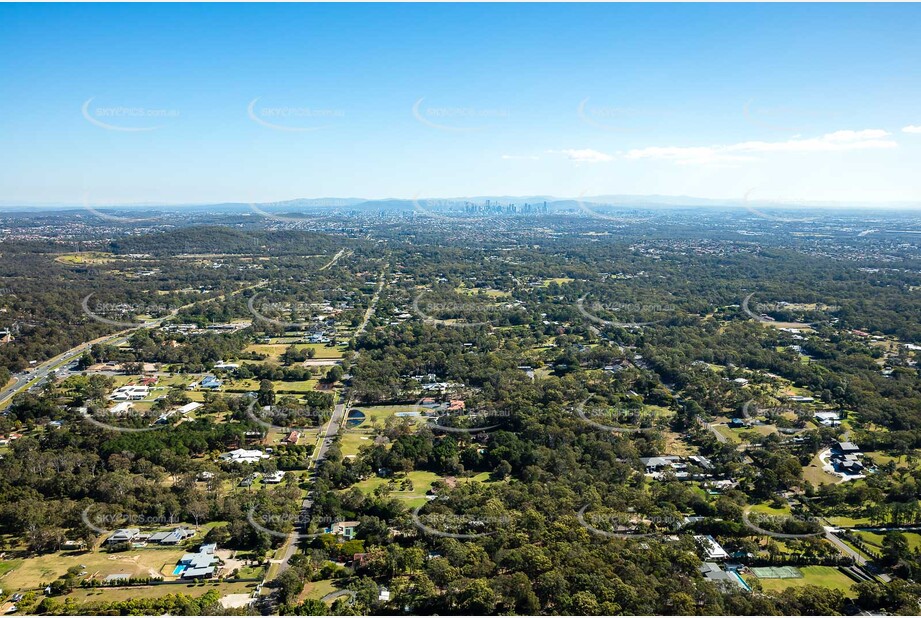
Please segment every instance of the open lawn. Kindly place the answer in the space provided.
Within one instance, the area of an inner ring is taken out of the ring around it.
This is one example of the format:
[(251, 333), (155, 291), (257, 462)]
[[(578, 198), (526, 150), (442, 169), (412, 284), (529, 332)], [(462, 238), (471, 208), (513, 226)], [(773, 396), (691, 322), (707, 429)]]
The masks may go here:
[(104, 579), (108, 574), (125, 573), (141, 577), (170, 577), (177, 560), (185, 553), (184, 549), (168, 548), (144, 548), (118, 553), (94, 552), (60, 552), (11, 561), (17, 565), (0, 578), (0, 587), (7, 591), (25, 590), (49, 583), (66, 573), (70, 567), (85, 565), (87, 577), (94, 576)]
[[(279, 343), (269, 344), (252, 344), (246, 347), (243, 351), (250, 352), (254, 352), (267, 355), (266, 361), (278, 362), (281, 356), (290, 344)], [(338, 359), (343, 357), (344, 346), (329, 347), (324, 344), (317, 344), (299, 343), (294, 345), (296, 349), (312, 349), (316, 352), (314, 358), (323, 359)]]
[(140, 586), (116, 588), (77, 589), (60, 599), (69, 598), (79, 603), (90, 602), (109, 602), (124, 601), (136, 598), (157, 598), (172, 594), (183, 594), (197, 598), (214, 589), (219, 590), (222, 596), (228, 594), (250, 593), (256, 588), (257, 582), (205, 582), (199, 583), (151, 586)]
[(302, 393), (316, 390), (316, 385), (318, 384), (318, 380), (307, 380), (305, 381), (291, 382), (277, 381), (273, 381), (273, 387), (276, 393)]
[[(884, 534), (875, 532), (854, 530), (854, 533), (860, 537), (868, 544), (879, 550), (883, 547)], [(910, 549), (915, 550), (921, 547), (921, 534), (913, 532), (904, 532), (903, 534), (908, 542)]]
[(555, 283), (561, 285), (575, 281), (574, 279), (566, 277), (559, 277), (555, 278), (545, 279), (542, 283), (542, 287), (549, 287), (550, 283)]
[(373, 444), (373, 439), (370, 435), (353, 432), (346, 432), (341, 434), (339, 443), (343, 456), (357, 455), (361, 446)]
[(871, 525), (871, 522), (869, 518), (858, 518), (846, 516), (830, 516), (825, 518), (834, 526), (847, 527), (851, 527), (859, 525)]
[(742, 440), (737, 431), (725, 425), (712, 425), (713, 430), (726, 438), (731, 444), (739, 444)]
[(776, 508), (768, 504), (755, 504), (750, 509), (751, 512), (765, 515), (778, 516), (789, 516), (791, 512), (789, 505), (785, 504), (780, 508)]
[[(389, 496), (403, 500), (411, 509), (426, 503), (426, 493), (435, 481), (444, 478), (434, 473), (425, 471), (413, 471), (404, 476), (403, 475), (386, 478), (375, 476), (352, 485), (367, 493), (371, 493), (380, 486), (392, 486)], [(412, 480), (412, 489), (404, 489), (404, 479)]]
[(809, 465), (803, 468), (803, 476), (804, 480), (811, 482), (814, 486), (818, 486), (822, 484), (835, 484), (840, 482), (841, 478), (823, 470), (822, 462), (817, 454), (812, 460)]
[(511, 292), (493, 289), (491, 288), (473, 288), (459, 287), (454, 289), (458, 294), (472, 295), (479, 295), (481, 294), (491, 298), (496, 298), (511, 297)]
[(304, 587), (299, 599), (302, 602), (307, 599), (319, 599), (328, 594), (338, 590), (334, 583), (334, 580), (320, 580), (313, 582), (307, 582)]
[(748, 577), (749, 582), (755, 580), (759, 581), (764, 591), (782, 591), (792, 587), (800, 587), (812, 585), (839, 590), (846, 594), (850, 593), (855, 582), (836, 567), (816, 566), (799, 567), (804, 576), (800, 579), (760, 579), (753, 576)]
[(93, 264), (102, 264), (110, 262), (114, 260), (114, 254), (101, 252), (73, 252), (75, 253), (62, 254), (55, 258), (55, 261), (66, 264), (76, 265)]

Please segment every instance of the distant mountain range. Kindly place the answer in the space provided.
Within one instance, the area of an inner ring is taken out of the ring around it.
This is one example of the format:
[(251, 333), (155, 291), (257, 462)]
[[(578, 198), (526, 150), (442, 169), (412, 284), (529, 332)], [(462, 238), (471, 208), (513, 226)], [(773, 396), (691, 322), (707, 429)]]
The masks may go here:
[[(329, 211), (378, 212), (461, 210), (466, 202), (483, 206), (488, 202), (493, 205), (540, 206), (546, 203), (548, 213), (575, 212), (589, 207), (608, 206), (623, 208), (695, 208), (702, 207), (757, 208), (884, 209), (921, 208), (920, 202), (854, 202), (802, 201), (794, 202), (740, 197), (719, 199), (684, 196), (650, 195), (602, 195), (568, 198), (544, 195), (521, 196), (493, 195), (464, 197), (403, 199), (398, 198), (370, 199), (353, 197), (341, 198), (301, 198), (277, 202), (259, 203), (231, 202), (208, 204), (164, 204), (150, 203), (91, 205), (98, 210), (117, 210), (134, 209), (146, 211), (184, 209), (197, 211), (206, 210), (230, 212), (236, 211), (267, 212), (274, 214)], [(0, 209), (7, 212), (20, 211), (48, 211), (84, 208), (83, 204), (61, 203), (31, 204), (0, 202)]]

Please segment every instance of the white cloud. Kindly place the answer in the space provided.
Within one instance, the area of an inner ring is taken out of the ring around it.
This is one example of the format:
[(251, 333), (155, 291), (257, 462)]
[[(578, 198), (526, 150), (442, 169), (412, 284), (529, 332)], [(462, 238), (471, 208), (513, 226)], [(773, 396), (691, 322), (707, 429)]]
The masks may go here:
[(558, 151), (550, 151), (566, 155), (572, 161), (589, 163), (608, 162), (613, 160), (614, 156), (592, 149), (565, 149)]
[(909, 125), (902, 128), (902, 132), (906, 133), (917, 134), (921, 134), (921, 126), (917, 125)]
[(629, 150), (625, 156), (630, 159), (664, 159), (686, 164), (701, 164), (744, 161), (755, 159), (752, 155), (772, 153), (800, 153), (835, 152), (868, 149), (895, 148), (898, 143), (888, 138), (892, 135), (885, 130), (869, 129), (860, 131), (844, 130), (826, 134), (820, 137), (803, 139), (798, 137), (781, 142), (750, 141), (727, 145), (692, 147), (651, 147)]

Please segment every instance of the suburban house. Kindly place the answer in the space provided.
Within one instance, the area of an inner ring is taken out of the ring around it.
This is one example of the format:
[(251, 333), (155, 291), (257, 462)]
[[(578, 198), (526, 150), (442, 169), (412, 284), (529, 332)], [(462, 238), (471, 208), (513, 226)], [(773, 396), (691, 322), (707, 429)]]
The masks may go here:
[(182, 579), (202, 579), (214, 577), (219, 560), (214, 553), (216, 549), (216, 544), (207, 544), (200, 546), (198, 553), (186, 553), (179, 559), (176, 571)]
[(835, 411), (819, 411), (814, 414), (814, 417), (817, 422), (822, 425), (828, 427), (840, 426), (841, 422), (841, 417), (839, 412)]
[(204, 406), (199, 402), (191, 402), (180, 407), (177, 412), (182, 415), (186, 415)]
[(285, 475), (285, 471), (278, 471), (268, 474), (264, 477), (263, 482), (267, 484), (275, 484), (280, 483), (283, 479)]
[(297, 431), (291, 431), (282, 441), (290, 445), (296, 445), (300, 437), (300, 433)]
[(837, 472), (849, 475), (856, 475), (863, 472), (864, 466), (860, 459), (861, 452), (858, 446), (850, 442), (839, 442), (831, 449), (831, 456), (830, 460), (832, 465)]
[(138, 385), (127, 385), (115, 389), (109, 398), (114, 401), (136, 401), (141, 400), (149, 396), (150, 390), (148, 386)]
[(836, 446), (833, 450), (835, 450), (839, 453), (844, 454), (855, 454), (860, 453), (860, 448), (855, 444), (851, 442), (838, 442)]
[(677, 456), (657, 456), (655, 457), (648, 457), (640, 458), (641, 463), (646, 467), (647, 473), (655, 472), (667, 467), (675, 467), (675, 465), (680, 463), (681, 458)]
[(222, 384), (222, 380), (210, 375), (203, 378), (200, 383), (201, 388), (211, 389), (215, 389), (219, 388)]
[(115, 416), (123, 416), (129, 413), (132, 408), (134, 407), (132, 403), (127, 401), (122, 401), (108, 409), (108, 414)]
[(332, 534), (336, 536), (351, 540), (355, 537), (356, 531), (359, 526), (359, 521), (343, 521), (341, 522), (337, 522), (324, 529), (323, 532), (327, 534)]
[(162, 545), (178, 545), (186, 539), (195, 535), (194, 531), (183, 527), (178, 527), (170, 531), (157, 532), (151, 535), (148, 540), (150, 542), (155, 542)]
[(261, 459), (266, 459), (270, 456), (259, 450), (237, 449), (221, 455), (220, 458), (225, 461), (240, 463), (258, 463)]
[(140, 530), (137, 528), (127, 528), (123, 529), (119, 529), (113, 532), (111, 536), (106, 539), (106, 544), (112, 544), (128, 542), (132, 541), (140, 534)]
[(707, 561), (722, 560), (727, 559), (729, 555), (711, 535), (695, 535), (695, 540), (698, 544), (704, 553)]
[(706, 579), (723, 587), (731, 588), (736, 587), (746, 590), (749, 589), (741, 578), (735, 573), (723, 570), (717, 563), (711, 562), (704, 562), (698, 569)]
[[(692, 456), (685, 458), (678, 456), (658, 456), (654, 457), (644, 457), (639, 459), (645, 468), (646, 474), (655, 478), (659, 478), (665, 472), (669, 470), (673, 470), (676, 478), (684, 480), (695, 478), (701, 478), (707, 476), (712, 467), (712, 463), (705, 457), (701, 456)], [(703, 472), (688, 472), (689, 465), (700, 468)]]

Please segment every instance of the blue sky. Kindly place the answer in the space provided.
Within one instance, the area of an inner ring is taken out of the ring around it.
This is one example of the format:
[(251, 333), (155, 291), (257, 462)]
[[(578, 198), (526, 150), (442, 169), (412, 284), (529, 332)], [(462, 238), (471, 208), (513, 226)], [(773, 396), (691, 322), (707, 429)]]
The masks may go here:
[(914, 201), (921, 199), (921, 5), (446, 5), (0, 5), (0, 69), (5, 93), (0, 99), (0, 203), (186, 203), (284, 200), (298, 197), (351, 196), (375, 198), (424, 196), (653, 194), (737, 198), (752, 190), (763, 200)]

